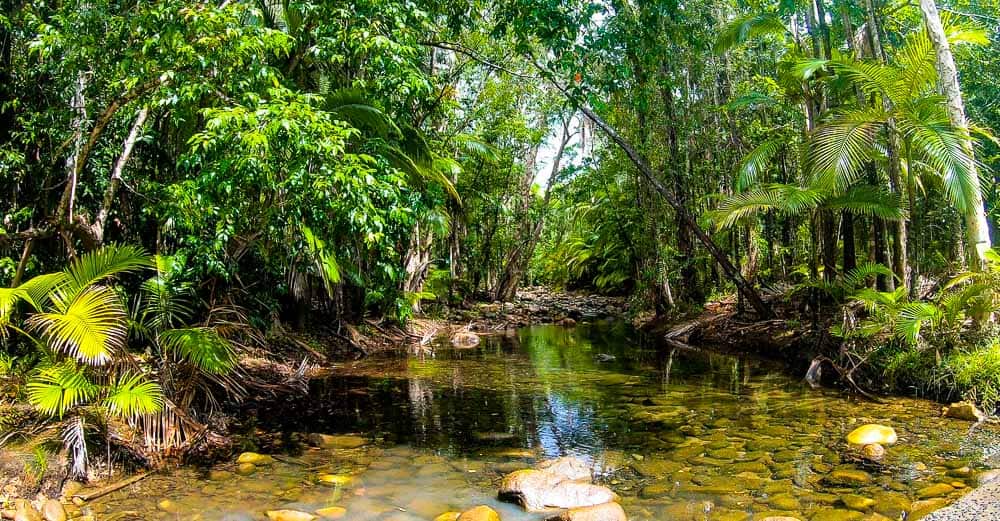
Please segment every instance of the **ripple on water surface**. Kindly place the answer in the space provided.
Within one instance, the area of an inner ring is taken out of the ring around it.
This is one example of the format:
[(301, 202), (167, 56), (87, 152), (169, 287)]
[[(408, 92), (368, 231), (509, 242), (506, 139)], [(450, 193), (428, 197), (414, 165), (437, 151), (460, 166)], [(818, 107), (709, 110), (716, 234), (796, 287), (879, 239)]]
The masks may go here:
[[(959, 498), (973, 482), (984, 447), (996, 447), (996, 431), (970, 430), (968, 423), (938, 418), (936, 403), (899, 398), (883, 405), (854, 401), (832, 390), (813, 390), (764, 362), (715, 354), (647, 349), (638, 334), (622, 326), (604, 325), (569, 329), (551, 326), (529, 328), (508, 336), (488, 337), (475, 349), (454, 349), (444, 341), (413, 352), (393, 353), (344, 365), (328, 378), (314, 383), (308, 397), (258, 405), (246, 411), (247, 445), (260, 451), (288, 455), (245, 476), (217, 470), (237, 470), (233, 464), (218, 465), (214, 474), (188, 469), (146, 479), (136, 489), (114, 494), (90, 507), (123, 519), (258, 520), (270, 509), (312, 510), (333, 506), (331, 516), (360, 521), (429, 520), (443, 512), (489, 503), (507, 521), (544, 519), (495, 500), (496, 485), (503, 474), (555, 456), (577, 455), (593, 465), (598, 480), (618, 493), (631, 520), (705, 520), (742, 521), (776, 514), (814, 521), (860, 519), (875, 513), (897, 520), (905, 512), (911, 519)], [(881, 466), (863, 465), (850, 459), (843, 441), (845, 434), (864, 422), (892, 425), (900, 436)], [(367, 442), (329, 443), (307, 433), (358, 434)]]

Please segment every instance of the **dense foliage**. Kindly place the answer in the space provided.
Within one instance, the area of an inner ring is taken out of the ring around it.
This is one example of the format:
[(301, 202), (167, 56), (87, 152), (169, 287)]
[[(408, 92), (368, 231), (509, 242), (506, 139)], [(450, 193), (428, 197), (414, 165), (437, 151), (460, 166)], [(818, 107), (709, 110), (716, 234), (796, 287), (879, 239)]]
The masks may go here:
[[(739, 307), (760, 318), (774, 314), (762, 294), (783, 294), (811, 313), (848, 311), (856, 320), (833, 331), (900, 386), (933, 383), (991, 406), (998, 403), (997, 339), (989, 325), (1000, 303), (1000, 286), (985, 224), (996, 225), (998, 142), (989, 129), (1000, 123), (993, 80), (999, 72), (996, 3), (824, 0), (812, 2), (505, 0), (497, 2), (262, 0), (2, 2), (0, 25), (0, 261), (3, 378), (26, 384), (11, 396), (56, 419), (66, 446), (83, 452), (86, 421), (108, 438), (116, 422), (147, 430), (205, 420), (217, 397), (243, 395), (233, 375), (240, 342), (259, 340), (259, 332), (331, 328), (372, 318), (402, 323), (415, 314), (482, 300), (511, 300), (526, 282), (627, 295), (641, 308), (672, 317), (697, 308), (707, 300), (736, 293)], [(154, 449), (168, 452), (186, 440), (150, 437)]]

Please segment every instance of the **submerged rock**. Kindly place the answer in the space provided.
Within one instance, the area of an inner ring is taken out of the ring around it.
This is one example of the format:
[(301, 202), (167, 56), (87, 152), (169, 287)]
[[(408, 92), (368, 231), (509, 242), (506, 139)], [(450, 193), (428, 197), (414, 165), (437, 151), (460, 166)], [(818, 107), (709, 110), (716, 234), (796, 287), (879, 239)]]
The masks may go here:
[(872, 477), (867, 472), (859, 470), (837, 469), (825, 477), (823, 480), (832, 485), (857, 487), (866, 485), (872, 482)]
[(457, 518), (457, 521), (501, 521), (499, 514), (491, 508), (485, 505), (481, 505), (464, 512)]
[(321, 474), (317, 476), (317, 480), (322, 484), (330, 486), (341, 487), (349, 485), (354, 480), (351, 476), (335, 474)]
[(259, 454), (254, 452), (243, 452), (238, 458), (236, 462), (240, 464), (249, 463), (260, 466), (261, 465), (270, 465), (275, 461), (271, 456)]
[(270, 521), (313, 521), (317, 519), (317, 516), (306, 512), (288, 509), (281, 510), (270, 510), (265, 513)]
[(368, 444), (368, 442), (364, 437), (353, 435), (337, 435), (319, 434), (313, 433), (308, 436), (308, 440), (310, 444), (323, 448), (334, 449), (352, 449), (359, 448)]
[(454, 334), (451, 338), (451, 342), (453, 346), (461, 348), (470, 348), (478, 346), (480, 342), (480, 338), (477, 334), (467, 331), (461, 331)]
[(63, 505), (58, 501), (53, 499), (49, 499), (42, 505), (42, 515), (45, 521), (65, 521), (68, 519), (68, 515)]
[(617, 503), (612, 502), (593, 506), (574, 508), (564, 511), (557, 515), (551, 517), (546, 521), (627, 521), (627, 517), (621, 506)]
[(872, 444), (889, 445), (895, 444), (898, 438), (896, 433), (893, 428), (877, 424), (868, 424), (857, 428), (847, 435), (847, 442), (852, 445), (859, 446), (863, 446)]
[(945, 483), (937, 483), (926, 487), (919, 489), (916, 494), (918, 498), (923, 499), (933, 498), (947, 495), (956, 489), (953, 486)]
[(320, 518), (325, 519), (340, 519), (345, 517), (347, 513), (347, 509), (343, 507), (337, 506), (331, 506), (316, 510), (315, 512)]
[(865, 512), (872, 508), (877, 503), (873, 499), (854, 494), (848, 494), (841, 497), (841, 500), (849, 509), (858, 511)]
[(964, 401), (954, 403), (949, 406), (942, 408), (942, 415), (946, 417), (975, 422), (980, 422), (986, 419), (986, 415), (976, 407), (973, 403)]
[(237, 466), (236, 473), (239, 475), (244, 476), (248, 476), (254, 474), (258, 468), (252, 463), (241, 463)]

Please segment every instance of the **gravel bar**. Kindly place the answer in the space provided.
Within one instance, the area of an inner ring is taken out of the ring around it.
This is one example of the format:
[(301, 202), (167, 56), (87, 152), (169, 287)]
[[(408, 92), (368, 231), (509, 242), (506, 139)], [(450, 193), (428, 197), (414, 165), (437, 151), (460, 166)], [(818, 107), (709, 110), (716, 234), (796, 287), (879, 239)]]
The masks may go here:
[(1000, 520), (1000, 479), (986, 484), (965, 495), (956, 502), (923, 518), (922, 521), (977, 521)]

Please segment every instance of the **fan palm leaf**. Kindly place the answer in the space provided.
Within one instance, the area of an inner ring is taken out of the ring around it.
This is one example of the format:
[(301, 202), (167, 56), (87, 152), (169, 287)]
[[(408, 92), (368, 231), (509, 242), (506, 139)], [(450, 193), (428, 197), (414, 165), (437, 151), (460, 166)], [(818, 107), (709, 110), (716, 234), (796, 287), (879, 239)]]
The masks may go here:
[(70, 298), (79, 292), (110, 277), (136, 271), (153, 266), (152, 259), (140, 246), (110, 244), (101, 248), (82, 254), (64, 270), (67, 278), (65, 285), (64, 293)]
[(763, 142), (746, 155), (738, 166), (736, 174), (736, 186), (737, 190), (743, 191), (756, 184), (762, 179), (767, 170), (772, 164), (772, 160), (777, 153), (783, 148), (785, 139), (781, 137), (774, 137)]
[(752, 14), (735, 19), (724, 27), (720, 33), (715, 43), (714, 48), (716, 52), (722, 53), (753, 38), (766, 35), (783, 35), (788, 31), (784, 23), (777, 14), (767, 13), (761, 14)]
[(133, 418), (137, 416), (152, 414), (160, 411), (163, 406), (163, 393), (159, 384), (146, 378), (142, 375), (125, 373), (119, 376), (116, 382), (111, 385), (105, 398), (103, 404), (112, 415), (124, 419)]
[(236, 366), (236, 355), (232, 344), (211, 327), (192, 327), (190, 328), (180, 328), (163, 331), (158, 338), (158, 343), (163, 351), (175, 354), (179, 358), (191, 364), (205, 373), (220, 375), (230, 372)]
[(64, 294), (54, 298), (57, 304), (55, 311), (34, 314), (26, 320), (29, 328), (41, 333), (53, 350), (70, 355), (81, 362), (93, 365), (101, 365), (109, 361), (113, 353), (125, 345), (127, 330), (126, 314), (117, 295), (111, 288), (97, 286), (93, 286), (85, 289), (71, 300), (63, 302)]
[(894, 330), (896, 336), (914, 346), (918, 341), (922, 330), (926, 327), (934, 328), (939, 324), (943, 315), (940, 309), (933, 304), (922, 302), (912, 302), (903, 304), (898, 311), (897, 318)]
[(827, 199), (823, 204), (824, 208), (830, 210), (842, 210), (857, 215), (869, 217), (875, 217), (889, 221), (898, 221), (906, 218), (907, 212), (899, 195), (867, 185), (852, 186), (846, 193)]
[(26, 386), (28, 402), (42, 413), (61, 417), (72, 408), (91, 400), (96, 396), (100, 388), (96, 385), (89, 381), (84, 371), (73, 362), (66, 362), (43, 368), (30, 378)]
[(911, 144), (913, 151), (921, 155), (925, 163), (935, 170), (941, 178), (949, 201), (960, 211), (964, 212), (976, 197), (974, 158), (969, 155), (964, 147), (966, 136), (960, 131), (951, 125), (947, 115), (941, 108), (940, 104), (934, 105), (936, 97), (916, 105), (901, 115), (897, 123), (904, 136)]
[(878, 132), (885, 121), (885, 114), (880, 111), (872, 109), (857, 109), (841, 112), (836, 119), (820, 126), (810, 136), (806, 153), (809, 166), (815, 177), (815, 184), (830, 189), (845, 190), (857, 180), (861, 165), (871, 159)]
[(811, 188), (805, 188), (784, 184), (770, 184), (753, 190), (731, 196), (722, 202), (719, 208), (709, 214), (719, 229), (732, 227), (743, 219), (769, 211), (776, 211), (787, 214), (796, 214), (810, 211), (818, 207), (826, 196), (822, 191)]

